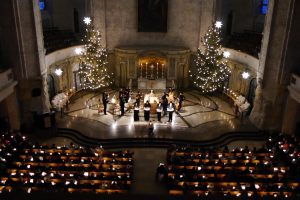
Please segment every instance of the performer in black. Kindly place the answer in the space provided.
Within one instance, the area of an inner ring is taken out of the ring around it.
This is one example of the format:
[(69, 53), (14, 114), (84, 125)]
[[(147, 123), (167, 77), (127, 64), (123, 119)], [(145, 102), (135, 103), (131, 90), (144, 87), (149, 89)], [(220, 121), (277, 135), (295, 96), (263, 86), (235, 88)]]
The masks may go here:
[(102, 97), (102, 101), (104, 108), (104, 114), (107, 115), (106, 113), (107, 107), (108, 102), (109, 104), (109, 97), (107, 92), (103, 92)]
[(127, 104), (128, 103), (130, 96), (130, 88), (126, 88), (124, 92), (125, 96), (125, 100)]
[(161, 121), (161, 114), (163, 107), (161, 102), (160, 101), (158, 105), (157, 103), (157, 110), (156, 108), (157, 114), (157, 118), (160, 123)]
[(123, 116), (125, 112), (125, 101), (124, 94), (121, 94), (120, 96), (119, 103), (120, 101), (121, 112), (121, 116)]
[(162, 97), (161, 96), (162, 101), (163, 111), (164, 111), (163, 115), (164, 117), (167, 113), (168, 101), (166, 92), (165, 91)]
[(119, 95), (119, 99), (121, 99), (121, 95), (124, 99), (124, 93), (123, 88), (120, 88)]
[(145, 121), (149, 121), (150, 117), (150, 112), (151, 106), (148, 100), (147, 100), (145, 104), (144, 105), (144, 117)]
[(168, 122), (172, 122), (173, 115), (174, 109), (175, 111), (175, 107), (174, 102), (173, 104), (171, 100), (170, 103), (169, 102), (167, 110), (169, 113), (169, 118)]
[(140, 101), (142, 96), (141, 95), (140, 91), (138, 91), (136, 97), (136, 102), (138, 105), (139, 107), (140, 105)]
[(181, 91), (180, 94), (178, 98), (178, 104), (179, 102), (178, 108), (178, 110), (179, 112), (182, 107), (182, 104), (185, 99), (185, 97)]
[(135, 102), (134, 107), (134, 121), (139, 121), (139, 107), (137, 103), (138, 102)]

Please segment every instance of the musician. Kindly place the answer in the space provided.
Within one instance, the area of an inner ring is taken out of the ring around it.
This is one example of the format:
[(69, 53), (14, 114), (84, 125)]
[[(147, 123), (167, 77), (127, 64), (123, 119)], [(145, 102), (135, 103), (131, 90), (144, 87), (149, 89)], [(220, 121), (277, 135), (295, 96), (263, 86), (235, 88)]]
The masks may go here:
[(138, 91), (136, 97), (136, 102), (138, 105), (139, 107), (140, 105), (140, 101), (142, 96), (140, 92), (141, 91)]
[(163, 109), (162, 103), (160, 101), (157, 105), (157, 110), (156, 108), (157, 114), (157, 118), (160, 123), (161, 121), (161, 113)]
[(182, 107), (182, 104), (185, 99), (185, 97), (181, 91), (180, 94), (178, 98), (178, 104), (179, 102), (178, 108), (178, 110), (179, 112)]
[(128, 103), (130, 96), (130, 88), (128, 88), (130, 87), (126, 88), (124, 92), (125, 96), (126, 103)]
[(102, 97), (102, 101), (104, 108), (103, 112), (104, 110), (104, 115), (108, 115), (106, 114), (107, 106), (108, 102), (109, 104), (109, 96), (107, 92), (103, 92)]
[(162, 103), (164, 114), (163, 115), (165, 116), (167, 112), (168, 101), (166, 92), (165, 91), (162, 97), (161, 96), (162, 102)]
[(167, 110), (169, 113), (169, 118), (168, 122), (172, 122), (173, 114), (173, 113), (175, 110), (175, 106), (173, 102), (171, 100), (170, 103), (168, 105)]
[(125, 112), (125, 98), (123, 92), (120, 96), (119, 103), (120, 103), (121, 111), (121, 116), (123, 116)]
[(123, 88), (120, 88), (119, 93), (119, 98), (120, 100), (122, 96), (124, 99), (124, 95), (123, 97), (124, 93)]
[(150, 112), (151, 106), (148, 100), (147, 100), (145, 104), (144, 105), (144, 117), (145, 121), (149, 121), (150, 117)]
[(139, 103), (135, 102), (134, 107), (134, 121), (139, 121), (139, 109), (140, 109), (138, 104)]

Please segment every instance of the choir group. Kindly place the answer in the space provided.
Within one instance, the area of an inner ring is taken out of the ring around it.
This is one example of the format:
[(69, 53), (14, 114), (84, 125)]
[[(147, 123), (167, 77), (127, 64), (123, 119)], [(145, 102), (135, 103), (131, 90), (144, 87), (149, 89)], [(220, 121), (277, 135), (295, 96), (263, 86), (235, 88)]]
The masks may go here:
[[(133, 105), (134, 115), (133, 114), (134, 120), (139, 122), (140, 118), (139, 114), (142, 109), (144, 112), (144, 120), (149, 122), (150, 118), (150, 114), (153, 109), (156, 113), (157, 117), (157, 121), (160, 122), (162, 117), (168, 114), (169, 118), (168, 117), (168, 122), (172, 122), (173, 116), (173, 111), (180, 111), (182, 107), (183, 102), (185, 99), (185, 97), (181, 91), (176, 99), (174, 95), (174, 90), (171, 88), (169, 88), (168, 92), (164, 92), (160, 98), (156, 98), (157, 101), (149, 103), (149, 99), (145, 99), (145, 103), (141, 106), (141, 100), (143, 97), (142, 92), (138, 91), (135, 97), (135, 101)], [(119, 92), (119, 97), (120, 115), (123, 116), (125, 112), (125, 104), (131, 100), (131, 92), (129, 88), (125, 89), (121, 88)], [(107, 109), (107, 105), (109, 102), (109, 96), (107, 92), (103, 92), (102, 97), (103, 111), (106, 116)], [(151, 93), (153, 95), (152, 90)]]

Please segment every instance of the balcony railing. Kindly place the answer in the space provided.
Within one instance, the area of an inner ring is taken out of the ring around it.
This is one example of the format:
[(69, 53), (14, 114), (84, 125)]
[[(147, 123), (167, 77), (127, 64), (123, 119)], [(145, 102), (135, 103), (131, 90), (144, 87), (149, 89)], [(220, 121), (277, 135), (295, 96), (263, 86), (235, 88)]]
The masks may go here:
[(257, 58), (261, 48), (262, 34), (255, 32), (250, 31), (246, 31), (242, 33), (235, 33), (224, 40), (223, 45), (224, 47), (233, 49), (244, 52)]
[(52, 29), (50, 30), (44, 30), (44, 43), (46, 50), (46, 54), (50, 53), (54, 51), (68, 47), (77, 45), (81, 44), (81, 38), (82, 38), (80, 34), (76, 34), (73, 32), (69, 30), (62, 30)]

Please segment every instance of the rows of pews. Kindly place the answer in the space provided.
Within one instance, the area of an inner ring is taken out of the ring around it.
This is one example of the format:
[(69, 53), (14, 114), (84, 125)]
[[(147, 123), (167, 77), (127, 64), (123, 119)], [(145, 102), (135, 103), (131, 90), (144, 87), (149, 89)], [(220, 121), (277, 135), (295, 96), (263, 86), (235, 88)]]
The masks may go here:
[[(53, 145), (52, 147), (36, 145), (32, 145), (26, 142), (25, 138), (17, 138), (17, 136), (10, 136), (9, 140), (2, 134), (2, 143), (1, 152), (7, 151), (10, 156), (5, 158), (1, 154), (1, 171), (0, 192), (10, 192), (16, 190), (26, 191), (28, 193), (35, 191), (60, 192), (67, 192), (71, 193), (76, 192), (109, 193), (116, 193), (120, 194), (129, 192), (132, 181), (133, 167), (133, 153), (128, 150), (112, 152), (105, 151), (101, 148), (90, 148), (78, 146), (57, 146)], [(15, 146), (13, 144), (18, 140), (19, 145)]]
[(275, 138), (270, 138), (264, 147), (258, 150), (254, 149), (250, 150), (247, 148), (237, 148), (231, 151), (227, 149), (221, 150), (208, 150), (192, 148), (188, 147), (172, 148), (168, 151), (165, 178), (170, 195), (190, 195), (203, 196), (212, 195), (233, 196), (238, 197), (242, 196), (247, 197), (264, 197), (268, 196), (275, 197), (292, 197), (300, 194), (300, 147), (298, 142), (294, 143), (287, 143), (283, 136)]

